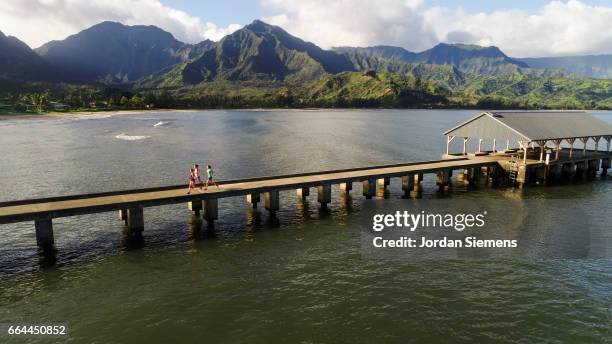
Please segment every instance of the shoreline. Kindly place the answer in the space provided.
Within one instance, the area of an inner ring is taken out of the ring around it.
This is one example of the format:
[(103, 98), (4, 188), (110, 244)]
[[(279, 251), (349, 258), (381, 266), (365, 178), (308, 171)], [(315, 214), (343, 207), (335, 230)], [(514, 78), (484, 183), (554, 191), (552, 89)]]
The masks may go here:
[(37, 114), (29, 114), (29, 113), (5, 115), (0, 114), (0, 121), (5, 120), (39, 119), (51, 119), (74, 118), (79, 118), (93, 116), (110, 116), (129, 115), (140, 114), (148, 112), (190, 112), (199, 111), (201, 110), (189, 109), (155, 109), (153, 110), (120, 110), (98, 111), (67, 112), (52, 112)]

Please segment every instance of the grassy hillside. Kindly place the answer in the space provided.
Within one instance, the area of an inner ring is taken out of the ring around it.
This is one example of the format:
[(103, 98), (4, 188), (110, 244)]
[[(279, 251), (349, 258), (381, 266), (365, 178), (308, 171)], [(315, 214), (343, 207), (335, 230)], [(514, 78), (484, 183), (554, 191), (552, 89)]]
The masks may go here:
[(410, 75), (401, 75), (386, 73), (367, 74), (352, 72), (345, 72), (334, 75), (327, 75), (320, 80), (309, 85), (302, 92), (302, 99), (306, 104), (323, 107), (418, 107), (445, 106), (448, 90), (440, 87), (436, 84), (416, 78)]
[(460, 95), (465, 99), (471, 99), (488, 107), (536, 108), (591, 109), (607, 109), (612, 107), (612, 80), (568, 77), (543, 77), (532, 74), (509, 74), (495, 77), (476, 77), (464, 85), (456, 89), (455, 93)]
[[(555, 109), (612, 109), (612, 80), (592, 79), (533, 73), (521, 74), (515, 73), (497, 76), (467, 75), (458, 73), (452, 66), (413, 65), (413, 70), (406, 74), (365, 72), (345, 72), (334, 74), (325, 73), (318, 79), (308, 83), (303, 83), (267, 80), (244, 80), (240, 81), (220, 80), (189, 85), (178, 82), (169, 82), (149, 88), (143, 83), (134, 88), (115, 89), (90, 86), (78, 86), (38, 83), (3, 84), (9, 86), (0, 88), (0, 104), (18, 104), (22, 107), (33, 102), (41, 109), (56, 100), (75, 109), (83, 108), (94, 102), (102, 102), (109, 108), (260, 108), (289, 107), (304, 108), (308, 107), (429, 108)], [(20, 92), (13, 91), (15, 87), (21, 88)]]

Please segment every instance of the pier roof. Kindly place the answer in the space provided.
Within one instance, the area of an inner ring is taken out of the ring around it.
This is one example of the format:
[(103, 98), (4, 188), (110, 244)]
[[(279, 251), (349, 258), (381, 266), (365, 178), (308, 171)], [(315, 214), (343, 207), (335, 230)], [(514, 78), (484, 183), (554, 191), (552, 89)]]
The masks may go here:
[(612, 136), (612, 125), (583, 111), (487, 111), (467, 121), (444, 133), (448, 136), (511, 140), (522, 141), (533, 141), (587, 137)]

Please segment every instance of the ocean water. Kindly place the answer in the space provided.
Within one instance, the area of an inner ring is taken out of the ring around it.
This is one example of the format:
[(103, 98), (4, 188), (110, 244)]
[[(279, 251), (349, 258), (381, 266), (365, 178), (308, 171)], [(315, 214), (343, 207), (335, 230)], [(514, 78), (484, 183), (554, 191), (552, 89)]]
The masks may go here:
[[(114, 212), (53, 220), (57, 250), (55, 265), (37, 254), (32, 222), (0, 226), (0, 323), (47, 323), (68, 325), (70, 338), (53, 340), (80, 343), (144, 343), (159, 342), (266, 343), (395, 342), (606, 343), (612, 336), (612, 260), (605, 253), (612, 245), (612, 185), (609, 179), (557, 186), (533, 186), (520, 193), (504, 188), (454, 186), (448, 193), (437, 193), (433, 176), (425, 176), (422, 201), (402, 200), (399, 182), (393, 179), (387, 194), (365, 201), (357, 184), (350, 200), (342, 199), (334, 186), (329, 211), (319, 210), (314, 191), (303, 204), (290, 192), (281, 192), (281, 209), (273, 219), (263, 209), (251, 210), (242, 198), (222, 199), (219, 204), (219, 218), (214, 234), (200, 231), (201, 221), (190, 214), (185, 205), (145, 208), (144, 240), (136, 247), (126, 238), (123, 225)], [(438, 159), (446, 147), (442, 132), (475, 115), (476, 111), (438, 110), (263, 110), (253, 111), (148, 112), (130, 115), (0, 121), (0, 201), (37, 197), (186, 183), (188, 169), (194, 162), (213, 165), (219, 180)], [(514, 226), (511, 235), (531, 240), (547, 250), (561, 253), (563, 259), (538, 255), (526, 259), (498, 257), (482, 259), (380, 259), (362, 249), (362, 230), (371, 225), (370, 211), (391, 212), (413, 202), (456, 204), (457, 209), (470, 200), (487, 203), (491, 210), (506, 214), (509, 222), (521, 220), (514, 207), (530, 208), (534, 201), (551, 200), (540, 220), (561, 218), (552, 230), (536, 226)], [(572, 243), (597, 243), (603, 247), (604, 257), (574, 253)], [(44, 338), (13, 339), (0, 336), (0, 342), (50, 342)], [(612, 124), (612, 112), (598, 112), (597, 116)], [(599, 226), (595, 237), (592, 227)]]

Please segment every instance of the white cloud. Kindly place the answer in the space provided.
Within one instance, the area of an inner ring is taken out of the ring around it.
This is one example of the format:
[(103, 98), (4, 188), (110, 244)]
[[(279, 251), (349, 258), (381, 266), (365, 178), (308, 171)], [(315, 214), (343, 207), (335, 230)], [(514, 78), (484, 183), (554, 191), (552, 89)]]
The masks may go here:
[(282, 27), (301, 38), (315, 43), (325, 48), (346, 45), (360, 46), (380, 44), (385, 44), (406, 46), (416, 49), (427, 49), (437, 40), (432, 31), (425, 27), (423, 18), (417, 11), (422, 1), (416, 0), (382, 0), (378, 1), (360, 0), (342, 0), (338, 1), (320, 0), (263, 0), (262, 4), (282, 13), (275, 16), (265, 17), (264, 20)]
[(204, 21), (185, 12), (163, 5), (159, 0), (1, 0), (0, 5), (0, 30), (7, 34), (15, 36), (27, 43), (32, 47), (37, 47), (50, 40), (62, 39), (81, 30), (105, 20), (116, 21), (128, 25), (155, 25), (173, 34), (177, 39), (187, 42), (193, 43), (201, 41), (206, 38), (216, 40), (242, 27), (237, 24), (232, 24), (226, 27), (219, 27), (213, 23)]
[(577, 0), (563, 1), (552, 1), (536, 11), (516, 10), (500, 10), (489, 13), (471, 13), (463, 9), (437, 6), (428, 7), (425, 0), (386, 0), (380, 1), (358, 0), (262, 0), (263, 5), (275, 11), (277, 15), (263, 19), (287, 29), (291, 33), (327, 48), (341, 45), (362, 46), (386, 44), (402, 46), (413, 51), (424, 50), (440, 42), (471, 43), (482, 45), (496, 45), (509, 55), (519, 57), (603, 53), (612, 53), (612, 31), (609, 26), (612, 21), (612, 7), (593, 6)]
[(446, 40), (451, 32), (462, 32), (469, 33), (474, 43), (482, 45), (496, 45), (509, 54), (518, 57), (529, 56), (562, 55), (592, 53), (612, 53), (612, 31), (609, 26), (612, 21), (612, 7), (591, 6), (579, 1), (572, 0), (567, 2), (557, 1), (552, 1), (534, 13), (521, 10), (513, 10), (495, 11), (489, 14), (481, 13), (468, 13), (460, 8), (452, 10), (448, 8), (436, 7), (429, 9), (423, 13), (426, 22), (436, 33), (439, 39)]

